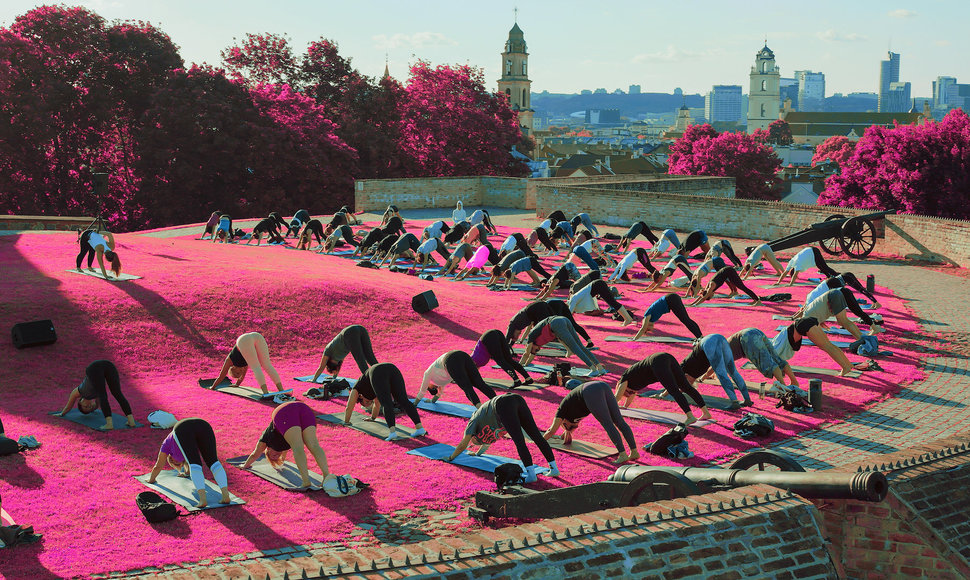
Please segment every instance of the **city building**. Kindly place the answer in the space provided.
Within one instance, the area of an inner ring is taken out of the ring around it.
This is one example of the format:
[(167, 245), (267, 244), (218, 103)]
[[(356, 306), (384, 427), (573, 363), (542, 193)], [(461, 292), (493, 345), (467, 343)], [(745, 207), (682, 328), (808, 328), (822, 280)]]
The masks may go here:
[(502, 76), (498, 82), (498, 91), (507, 95), (511, 108), (518, 113), (520, 126), (524, 134), (529, 135), (533, 130), (533, 123), (534, 111), (531, 107), (531, 82), (528, 77), (528, 53), (523, 31), (515, 23), (509, 34), (502, 57)]
[(607, 124), (621, 124), (621, 118), (620, 109), (612, 108), (610, 109), (587, 109), (585, 113), (585, 122), (588, 124), (598, 125)]
[(805, 112), (819, 112), (824, 109), (825, 89), (825, 77), (823, 73), (806, 70), (801, 71), (795, 71), (795, 79), (797, 83), (797, 90), (796, 109)]
[(872, 113), (850, 112), (801, 112), (785, 110), (782, 117), (789, 125), (795, 145), (803, 145), (816, 146), (831, 136), (845, 136), (852, 140), (858, 140), (869, 126), (893, 127), (897, 122), (902, 125), (911, 125), (920, 123), (930, 115), (929, 110), (921, 113), (897, 112)]
[[(900, 54), (889, 51), (888, 54), (888, 60), (881, 61), (877, 109), (878, 112), (894, 112), (887, 108), (888, 104), (890, 85), (895, 82), (899, 81)], [(908, 107), (903, 111), (908, 110)]]
[(955, 77), (945, 76), (938, 76), (936, 80), (932, 83), (933, 105), (936, 109), (949, 106), (948, 91), (950, 87), (957, 84), (957, 80)]
[(693, 119), (689, 109), (685, 103), (678, 111), (678, 115), (674, 125), (667, 130), (664, 134), (664, 139), (676, 139), (683, 136), (687, 128), (693, 124)]
[(642, 93), (641, 92), (641, 85), (638, 84), (634, 84), (629, 86), (629, 91), (628, 89), (629, 94), (633, 95)]
[(711, 90), (705, 97), (705, 117), (709, 123), (722, 122), (738, 122), (742, 120), (742, 87), (738, 85), (714, 85)]
[(904, 112), (909, 111), (912, 105), (911, 98), (911, 83), (907, 82), (892, 82), (889, 86), (888, 90), (881, 100), (882, 106), (879, 111), (888, 113), (897, 112)]
[(767, 129), (769, 124), (779, 119), (780, 99), (780, 70), (775, 64), (775, 57), (772, 51), (766, 45), (757, 53), (755, 63), (750, 72), (750, 84), (748, 96), (747, 131), (751, 135), (758, 129)]
[(790, 78), (782, 77), (779, 80), (779, 100), (783, 105), (786, 101), (790, 101), (793, 107), (797, 109), (798, 107), (798, 81), (794, 77)]

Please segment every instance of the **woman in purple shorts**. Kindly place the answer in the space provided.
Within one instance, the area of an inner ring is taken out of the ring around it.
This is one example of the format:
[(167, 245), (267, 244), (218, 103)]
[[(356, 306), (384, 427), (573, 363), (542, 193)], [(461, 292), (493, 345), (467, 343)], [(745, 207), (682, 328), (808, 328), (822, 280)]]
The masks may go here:
[(170, 433), (164, 440), (160, 448), (157, 460), (148, 478), (148, 483), (154, 483), (166, 463), (181, 473), (187, 472), (196, 490), (198, 497), (198, 508), (207, 508), (206, 484), (202, 471), (203, 460), (209, 468), (216, 483), (220, 487), (222, 494), (220, 503), (227, 504), (231, 502), (228, 487), (227, 475), (217, 455), (215, 434), (210, 424), (201, 418), (187, 418), (177, 422)]
[(255, 448), (242, 467), (247, 470), (264, 452), (270, 464), (278, 470), (282, 469), (286, 459), (286, 452), (292, 449), (294, 462), (299, 470), (303, 487), (312, 487), (309, 475), (307, 454), (303, 448), (309, 449), (324, 477), (329, 475), (327, 458), (319, 443), (316, 433), (316, 418), (310, 407), (300, 401), (291, 401), (278, 406), (273, 410), (270, 423), (261, 436)]

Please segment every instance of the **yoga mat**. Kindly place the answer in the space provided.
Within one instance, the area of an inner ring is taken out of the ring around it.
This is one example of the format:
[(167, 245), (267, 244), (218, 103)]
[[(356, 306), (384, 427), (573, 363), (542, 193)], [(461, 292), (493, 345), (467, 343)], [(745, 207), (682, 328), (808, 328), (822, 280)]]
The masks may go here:
[[(389, 435), (390, 431), (383, 418), (381, 417), (374, 421), (366, 421), (370, 416), (355, 411), (351, 417), (351, 425), (348, 427), (381, 439), (386, 439)], [(343, 426), (343, 412), (336, 414), (320, 414), (316, 417), (327, 422)], [(410, 432), (406, 431), (398, 425), (395, 425), (395, 430), (401, 438), (411, 438)]]
[[(792, 316), (776, 315), (778, 314), (772, 316), (772, 320), (792, 321)], [(854, 322), (861, 322), (861, 319), (856, 317), (849, 317), (850, 320)], [(838, 320), (834, 317), (830, 317), (826, 322), (835, 322)], [(779, 327), (782, 328), (787, 328), (785, 327)]]
[(613, 335), (605, 337), (607, 342), (634, 342), (657, 343), (691, 343), (696, 339), (692, 338), (672, 336), (653, 335), (649, 335), (641, 337), (635, 341), (631, 336), (620, 336)]
[(548, 441), (551, 447), (561, 451), (595, 459), (602, 459), (617, 454), (616, 449), (611, 448), (591, 442), (581, 441), (573, 438), (571, 443), (567, 445), (560, 438), (553, 438)]
[[(467, 451), (462, 453), (451, 462), (456, 465), (478, 469), (492, 474), (498, 466), (507, 463), (514, 463), (525, 469), (521, 461), (505, 457), (488, 454), (478, 456), (469, 454)], [(451, 455), (456, 447), (443, 443), (439, 443), (410, 450), (406, 453), (434, 460), (443, 460)], [(536, 474), (543, 474), (548, 472), (548, 468), (536, 465)]]
[(464, 418), (470, 418), (475, 410), (473, 405), (439, 400), (433, 403), (425, 399), (416, 405), (418, 409), (424, 410), (441, 414)]
[(726, 307), (742, 307), (751, 305), (749, 301), (744, 302), (739, 302), (717, 303), (705, 302), (698, 305), (691, 305), (694, 307), (723, 308)]
[(508, 378), (491, 378), (483, 377), (485, 382), (494, 389), (500, 389), (514, 391), (534, 391), (549, 385), (542, 385), (535, 382), (529, 385), (523, 385), (513, 389), (512, 386), (512, 380)]
[[(620, 407), (621, 414), (625, 417), (673, 425), (684, 422), (686, 418), (685, 414), (680, 412), (669, 412), (657, 410), (636, 408), (626, 408)], [(711, 420), (699, 420), (689, 426), (705, 426), (716, 422)]]
[(215, 379), (198, 379), (199, 386), (206, 389), (238, 396), (258, 401), (272, 403), (273, 397), (277, 394), (292, 394), (292, 388), (281, 391), (271, 391), (264, 395), (260, 389), (250, 387), (234, 386), (227, 378), (214, 389), (210, 388)]
[[(721, 397), (709, 395), (704, 395), (702, 392), (702, 397), (708, 407), (721, 410), (728, 410), (732, 402), (725, 397)], [(662, 397), (658, 396), (663, 390), (646, 390), (638, 393), (638, 396), (642, 397), (657, 398), (673, 402), (676, 400), (668, 393)], [(688, 396), (688, 402), (693, 404), (693, 400)], [(755, 385), (755, 392), (757, 392), (757, 385)], [(749, 396), (751, 391), (749, 389)], [(719, 385), (719, 383), (713, 383)]]
[[(96, 409), (88, 414), (83, 414), (77, 408), (72, 408), (68, 413), (60, 418), (100, 431), (99, 427), (105, 424), (105, 418), (101, 409)], [(126, 416), (119, 413), (112, 413), (113, 430), (125, 429), (129, 429)], [(145, 426), (136, 420), (135, 427), (143, 427)], [(50, 412), (49, 415), (54, 415), (55, 412)]]
[[(565, 349), (546, 346), (542, 346), (536, 353), (537, 356), (556, 357), (565, 357), (567, 353)], [(517, 344), (512, 347), (517, 355), (523, 352), (525, 345)]]
[(206, 508), (198, 508), (195, 488), (190, 478), (177, 476), (175, 470), (164, 469), (157, 477), (155, 483), (147, 483), (150, 473), (133, 477), (138, 481), (150, 489), (168, 498), (189, 511), (200, 511), (200, 509), (213, 509), (225, 507), (232, 505), (242, 505), (247, 503), (230, 492), (230, 504), (220, 504), (222, 495), (220, 490), (213, 482), (206, 480), (205, 490), (208, 504)]
[[(532, 372), (543, 373), (547, 373), (553, 370), (553, 366), (545, 364), (530, 364), (524, 366), (525, 370)], [(576, 377), (588, 377), (591, 369), (575, 367), (571, 367), (570, 374)], [(492, 369), (501, 369), (501, 367), (493, 364)]]
[[(798, 373), (815, 374), (830, 376), (839, 377), (840, 369), (833, 369), (810, 367), (791, 365), (793, 371)], [(862, 372), (857, 370), (853, 370), (845, 377), (852, 378), (857, 378), (862, 376)], [(741, 368), (746, 369), (756, 369), (755, 365), (749, 361), (744, 363)]]
[[(289, 491), (316, 491), (315, 489), (302, 487), (302, 480), (297, 466), (289, 460), (285, 462), (282, 470), (278, 471), (266, 460), (265, 456), (261, 456), (249, 468), (245, 470), (277, 486)], [(248, 456), (244, 455), (238, 457), (227, 459), (226, 462), (242, 470)], [(309, 476), (313, 486), (322, 489), (323, 483), (323, 476), (310, 470)], [(308, 460), (313, 456), (307, 454)]]
[[(119, 277), (115, 277), (114, 274), (108, 271), (109, 281), (126, 281), (140, 279), (143, 277), (129, 274), (122, 272)], [(73, 269), (68, 269), (67, 272), (103, 279), (105, 278), (101, 275), (100, 268), (94, 271)]]
[[(838, 327), (830, 327), (825, 329), (824, 330), (825, 334), (837, 335), (848, 336), (852, 336), (850, 332), (844, 328)], [(788, 326), (783, 325), (778, 327), (774, 330), (779, 331), (785, 330)]]

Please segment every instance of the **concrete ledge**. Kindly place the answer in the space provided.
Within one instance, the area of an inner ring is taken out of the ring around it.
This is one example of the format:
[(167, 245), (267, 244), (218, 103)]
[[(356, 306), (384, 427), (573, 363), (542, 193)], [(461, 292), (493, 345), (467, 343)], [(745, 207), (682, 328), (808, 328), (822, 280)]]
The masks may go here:
[(94, 218), (88, 217), (46, 216), (35, 216), (1, 215), (0, 220), (0, 230), (15, 231), (49, 230), (62, 231), (69, 231), (85, 227), (92, 223)]

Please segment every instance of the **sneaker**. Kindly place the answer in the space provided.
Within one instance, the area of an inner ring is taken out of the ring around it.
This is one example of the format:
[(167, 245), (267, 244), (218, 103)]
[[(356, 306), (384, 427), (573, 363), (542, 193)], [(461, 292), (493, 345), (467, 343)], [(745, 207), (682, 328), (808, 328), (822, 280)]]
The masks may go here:
[(753, 401), (749, 399), (747, 399), (741, 403), (742, 408), (743, 407), (750, 407), (754, 405)]
[(727, 410), (737, 410), (741, 409), (742, 405), (737, 401), (732, 401), (730, 405), (727, 408)]
[(422, 428), (420, 428), (412, 432), (411, 436), (414, 437), (420, 437), (426, 435), (427, 433), (426, 429)]
[(398, 440), (402, 438), (400, 434), (396, 431), (392, 431), (385, 440), (386, 441), (393, 441)]

